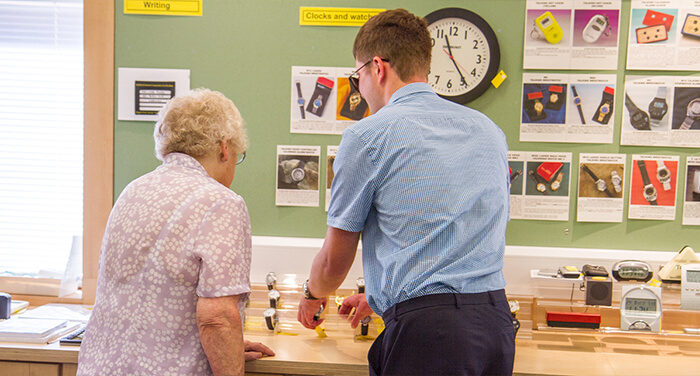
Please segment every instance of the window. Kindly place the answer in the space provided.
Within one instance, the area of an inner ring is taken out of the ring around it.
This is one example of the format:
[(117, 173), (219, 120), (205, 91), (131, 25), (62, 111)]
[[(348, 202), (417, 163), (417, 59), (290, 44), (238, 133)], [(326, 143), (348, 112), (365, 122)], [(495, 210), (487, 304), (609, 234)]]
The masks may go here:
[(57, 1), (35, 0), (13, 1), (0, 0), (0, 271), (18, 275), (54, 270), (60, 276), (65, 268), (73, 237), (83, 235), (83, 0), (63, 0)]

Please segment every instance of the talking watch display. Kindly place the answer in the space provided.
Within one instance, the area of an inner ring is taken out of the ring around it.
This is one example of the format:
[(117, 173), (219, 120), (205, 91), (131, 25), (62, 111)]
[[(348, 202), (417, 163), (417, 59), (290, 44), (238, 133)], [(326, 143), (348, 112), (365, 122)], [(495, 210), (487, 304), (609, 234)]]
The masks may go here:
[(687, 112), (686, 117), (681, 125), (679, 129), (683, 130), (687, 130), (691, 128), (693, 124), (696, 120), (700, 119), (700, 98), (696, 98), (689, 103), (687, 107)]
[(305, 100), (302, 93), (300, 80), (299, 82), (298, 80), (294, 83), (296, 84), (297, 92), (297, 103), (299, 106), (301, 114), (301, 119), (305, 119), (305, 112), (304, 108), (305, 104)]
[(613, 170), (611, 173), (611, 181), (613, 185), (615, 192), (620, 193), (622, 190), (622, 179), (618, 173), (617, 171)]
[(646, 165), (644, 160), (637, 160), (637, 164), (641, 174), (644, 186), (643, 189), (643, 195), (646, 200), (652, 205), (657, 205), (657, 192), (656, 188), (652, 185), (647, 172)]
[(666, 86), (662, 86), (657, 89), (657, 93), (653, 100), (649, 104), (648, 111), (649, 109), (650, 124), (655, 127), (659, 126), (661, 121), (668, 111), (668, 105), (666, 101)]
[(613, 193), (609, 191), (607, 187), (607, 183), (603, 180), (599, 178), (591, 171), (587, 165), (583, 164), (581, 167), (583, 171), (585, 171), (591, 178), (595, 183), (596, 185), (597, 190), (604, 193), (608, 196), (611, 197), (616, 197)]
[(648, 114), (635, 105), (634, 103), (626, 93), (625, 96), (625, 105), (630, 115), (630, 122), (633, 127), (638, 130), (651, 130), (650, 125), (650, 120)]
[(657, 171), (656, 176), (658, 181), (662, 184), (664, 191), (667, 191), (671, 189), (671, 174), (669, 169), (665, 165), (663, 160), (657, 160)]
[(582, 110), (582, 106), (581, 105), (582, 101), (577, 92), (575, 85), (571, 85), (571, 88), (574, 96), (573, 101), (573, 102), (577, 107), (580, 118), (582, 124), (586, 124), (584, 115)]

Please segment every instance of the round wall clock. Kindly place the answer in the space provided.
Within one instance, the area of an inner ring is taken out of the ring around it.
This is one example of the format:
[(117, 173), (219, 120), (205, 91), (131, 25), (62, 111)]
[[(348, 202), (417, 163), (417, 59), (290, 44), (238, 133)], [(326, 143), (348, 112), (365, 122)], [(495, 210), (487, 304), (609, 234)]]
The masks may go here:
[(427, 81), (440, 96), (458, 103), (465, 104), (475, 99), (486, 91), (497, 73), (500, 62), (500, 52), (497, 38), (493, 30), (485, 20), (474, 12), (460, 8), (443, 8), (435, 11), (425, 16), (431, 36), (433, 46), (431, 66)]

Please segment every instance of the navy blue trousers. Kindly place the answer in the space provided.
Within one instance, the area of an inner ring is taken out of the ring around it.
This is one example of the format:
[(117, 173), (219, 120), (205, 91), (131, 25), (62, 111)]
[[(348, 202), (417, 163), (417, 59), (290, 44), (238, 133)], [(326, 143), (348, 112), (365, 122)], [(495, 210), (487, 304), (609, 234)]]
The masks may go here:
[(375, 341), (369, 350), (368, 357), (371, 375), (440, 375), (512, 375), (515, 350), (515, 332), (504, 289), (482, 293), (470, 294), (441, 294), (429, 295), (408, 300), (397, 304), (384, 313), (385, 328)]

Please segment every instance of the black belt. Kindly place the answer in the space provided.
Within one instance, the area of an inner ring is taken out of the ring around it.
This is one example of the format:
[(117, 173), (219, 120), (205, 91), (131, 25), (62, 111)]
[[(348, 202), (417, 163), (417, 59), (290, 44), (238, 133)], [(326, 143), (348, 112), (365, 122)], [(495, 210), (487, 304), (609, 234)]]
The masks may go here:
[(507, 301), (504, 289), (478, 293), (452, 293), (434, 294), (422, 296), (410, 299), (396, 304), (385, 311), (382, 317), (385, 322), (393, 320), (397, 315), (401, 315), (411, 311), (429, 307), (454, 305), (458, 308), (463, 305), (493, 304), (500, 301)]

